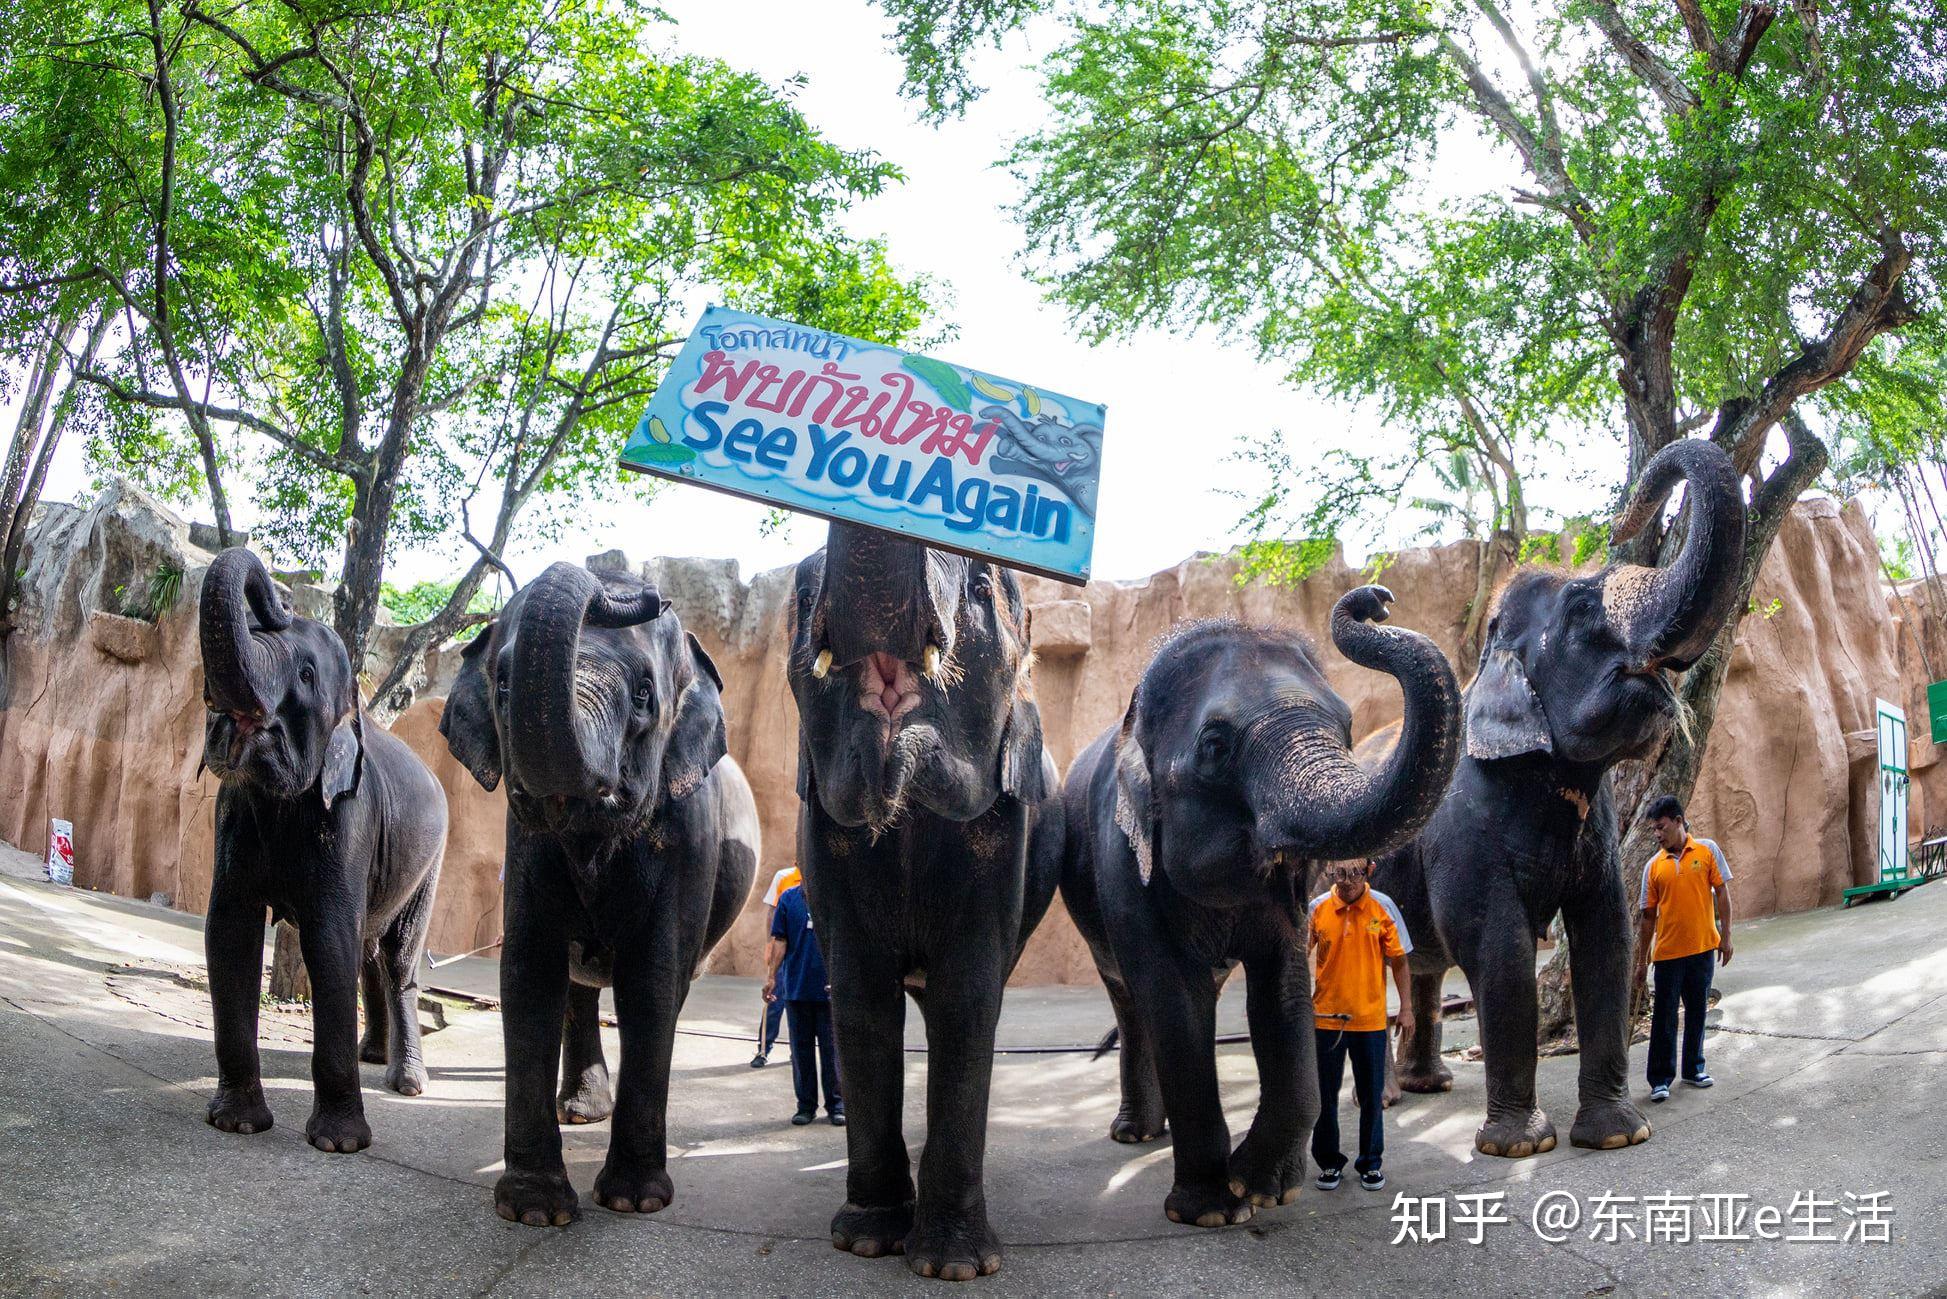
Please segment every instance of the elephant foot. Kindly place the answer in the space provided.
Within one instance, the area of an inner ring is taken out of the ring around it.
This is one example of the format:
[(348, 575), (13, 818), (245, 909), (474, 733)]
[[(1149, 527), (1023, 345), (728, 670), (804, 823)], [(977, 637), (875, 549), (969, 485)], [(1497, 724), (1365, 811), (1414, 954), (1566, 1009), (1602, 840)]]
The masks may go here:
[(1429, 1067), (1410, 1066), (1398, 1068), (1396, 1076), (1398, 1086), (1402, 1091), (1420, 1094), (1426, 1094), (1450, 1092), (1453, 1086), (1453, 1074), (1444, 1064), (1436, 1060)]
[(249, 1135), (270, 1130), (275, 1122), (265, 1101), (260, 1083), (242, 1089), (220, 1089), (208, 1106), (206, 1121), (221, 1131)]
[(997, 1272), (1001, 1264), (1001, 1247), (982, 1205), (970, 1211), (918, 1214), (903, 1247), (909, 1268), (918, 1276), (953, 1281), (969, 1280)]
[(1166, 1118), (1160, 1100), (1124, 1101), (1111, 1125), (1110, 1136), (1116, 1143), (1139, 1144), (1157, 1140), (1167, 1132)]
[(421, 1061), (413, 1059), (401, 1061), (388, 1067), (385, 1077), (385, 1085), (398, 1094), (409, 1097), (417, 1097), (425, 1092), (428, 1081), (426, 1069)]
[(557, 1121), (564, 1125), (582, 1125), (599, 1122), (608, 1118), (615, 1107), (608, 1069), (603, 1064), (582, 1072), (577, 1086), (569, 1087), (565, 1082), (557, 1101)]
[(1214, 1228), (1248, 1221), (1254, 1214), (1254, 1206), (1241, 1195), (1233, 1191), (1228, 1181), (1207, 1185), (1176, 1184), (1165, 1200), (1165, 1216), (1172, 1222), (1207, 1228)]
[(361, 1039), (358, 1049), (358, 1058), (361, 1063), (386, 1064), (388, 1059), (387, 1045), (384, 1033), (380, 1031), (377, 1035), (368, 1035)]
[(1571, 1142), (1574, 1146), (1595, 1149), (1616, 1149), (1645, 1142), (1651, 1137), (1652, 1129), (1645, 1117), (1628, 1100), (1617, 1100), (1582, 1106), (1571, 1128)]
[(1476, 1132), (1476, 1149), (1484, 1154), (1508, 1158), (1523, 1158), (1553, 1150), (1558, 1142), (1552, 1122), (1537, 1108), (1524, 1115), (1492, 1117)]
[(306, 1126), (306, 1139), (314, 1148), (326, 1153), (354, 1153), (370, 1146), (372, 1142), (371, 1132), (360, 1105), (315, 1109)]
[(1294, 1143), (1282, 1151), (1269, 1150), (1248, 1133), (1230, 1157), (1228, 1190), (1254, 1208), (1291, 1204), (1297, 1199), (1306, 1174), (1305, 1148), (1302, 1142)]
[(594, 1182), (595, 1201), (614, 1212), (647, 1214), (657, 1212), (673, 1201), (673, 1182), (665, 1167), (645, 1167), (621, 1160), (612, 1153)]
[(894, 1206), (862, 1206), (848, 1201), (835, 1215), (831, 1224), (831, 1237), (834, 1247), (864, 1258), (879, 1257), (886, 1254), (903, 1252), (905, 1243), (913, 1228), (914, 1206), (911, 1200)]
[(579, 1216), (579, 1201), (577, 1193), (562, 1169), (548, 1171), (506, 1171), (497, 1181), (494, 1192), (496, 1214), (505, 1220), (540, 1227), (550, 1226), (564, 1227)]

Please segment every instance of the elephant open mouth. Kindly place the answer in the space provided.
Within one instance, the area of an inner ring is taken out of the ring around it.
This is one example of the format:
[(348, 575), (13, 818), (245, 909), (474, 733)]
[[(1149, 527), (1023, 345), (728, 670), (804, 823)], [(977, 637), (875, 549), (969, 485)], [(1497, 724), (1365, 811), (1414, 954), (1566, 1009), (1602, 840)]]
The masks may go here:
[(858, 704), (864, 711), (882, 719), (884, 738), (890, 739), (891, 732), (899, 727), (905, 717), (921, 705), (920, 674), (915, 665), (882, 651), (869, 654), (860, 664)]

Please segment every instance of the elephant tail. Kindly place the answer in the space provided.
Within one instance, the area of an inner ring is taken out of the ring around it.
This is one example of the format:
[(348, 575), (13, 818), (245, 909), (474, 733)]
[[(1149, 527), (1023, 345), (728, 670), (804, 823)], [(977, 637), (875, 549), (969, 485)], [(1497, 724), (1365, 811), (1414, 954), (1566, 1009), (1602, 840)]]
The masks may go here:
[(1093, 1060), (1098, 1060), (1113, 1050), (1117, 1049), (1119, 1041), (1119, 1027), (1112, 1026), (1098, 1043), (1091, 1058)]

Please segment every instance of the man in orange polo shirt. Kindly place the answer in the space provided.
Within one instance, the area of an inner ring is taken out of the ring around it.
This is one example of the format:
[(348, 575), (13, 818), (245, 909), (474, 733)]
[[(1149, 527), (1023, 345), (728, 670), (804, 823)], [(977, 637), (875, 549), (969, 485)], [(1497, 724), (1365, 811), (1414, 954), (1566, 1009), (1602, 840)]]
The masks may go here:
[(1385, 972), (1390, 967), (1399, 996), (1398, 1022), (1402, 1033), (1412, 1032), (1413, 1018), (1407, 986), (1410, 937), (1393, 900), (1369, 887), (1373, 864), (1336, 863), (1330, 872), (1334, 887), (1311, 902), (1308, 946), (1313, 959), (1315, 1028), (1321, 1106), (1312, 1141), (1312, 1154), (1320, 1169), (1315, 1185), (1324, 1190), (1337, 1189), (1347, 1160), (1340, 1148), (1338, 1101), (1345, 1063), (1350, 1057), (1360, 1118), (1357, 1170), (1363, 1188), (1383, 1189), (1383, 1084), (1388, 1037)]
[(1678, 1006), (1683, 1012), (1682, 1080), (1701, 1089), (1714, 1085), (1704, 1065), (1703, 1038), (1707, 1001), (1716, 962), (1730, 963), (1733, 952), (1730, 931), (1732, 913), (1727, 886), (1729, 871), (1714, 843), (1690, 836), (1682, 804), (1667, 794), (1652, 801), (1645, 815), (1662, 848), (1645, 869), (1637, 947), (1636, 978), (1640, 982), (1653, 958), (1656, 973), (1647, 1071), (1651, 1102), (1666, 1102), (1677, 1073)]

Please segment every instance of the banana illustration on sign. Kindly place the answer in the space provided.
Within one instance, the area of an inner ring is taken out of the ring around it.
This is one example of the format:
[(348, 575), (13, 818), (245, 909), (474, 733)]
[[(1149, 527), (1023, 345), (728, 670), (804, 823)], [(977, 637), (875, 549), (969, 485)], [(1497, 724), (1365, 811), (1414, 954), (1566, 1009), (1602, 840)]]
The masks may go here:
[(990, 400), (1001, 402), (1012, 402), (1016, 395), (1008, 389), (999, 385), (977, 373), (971, 373), (970, 381), (975, 390)]

